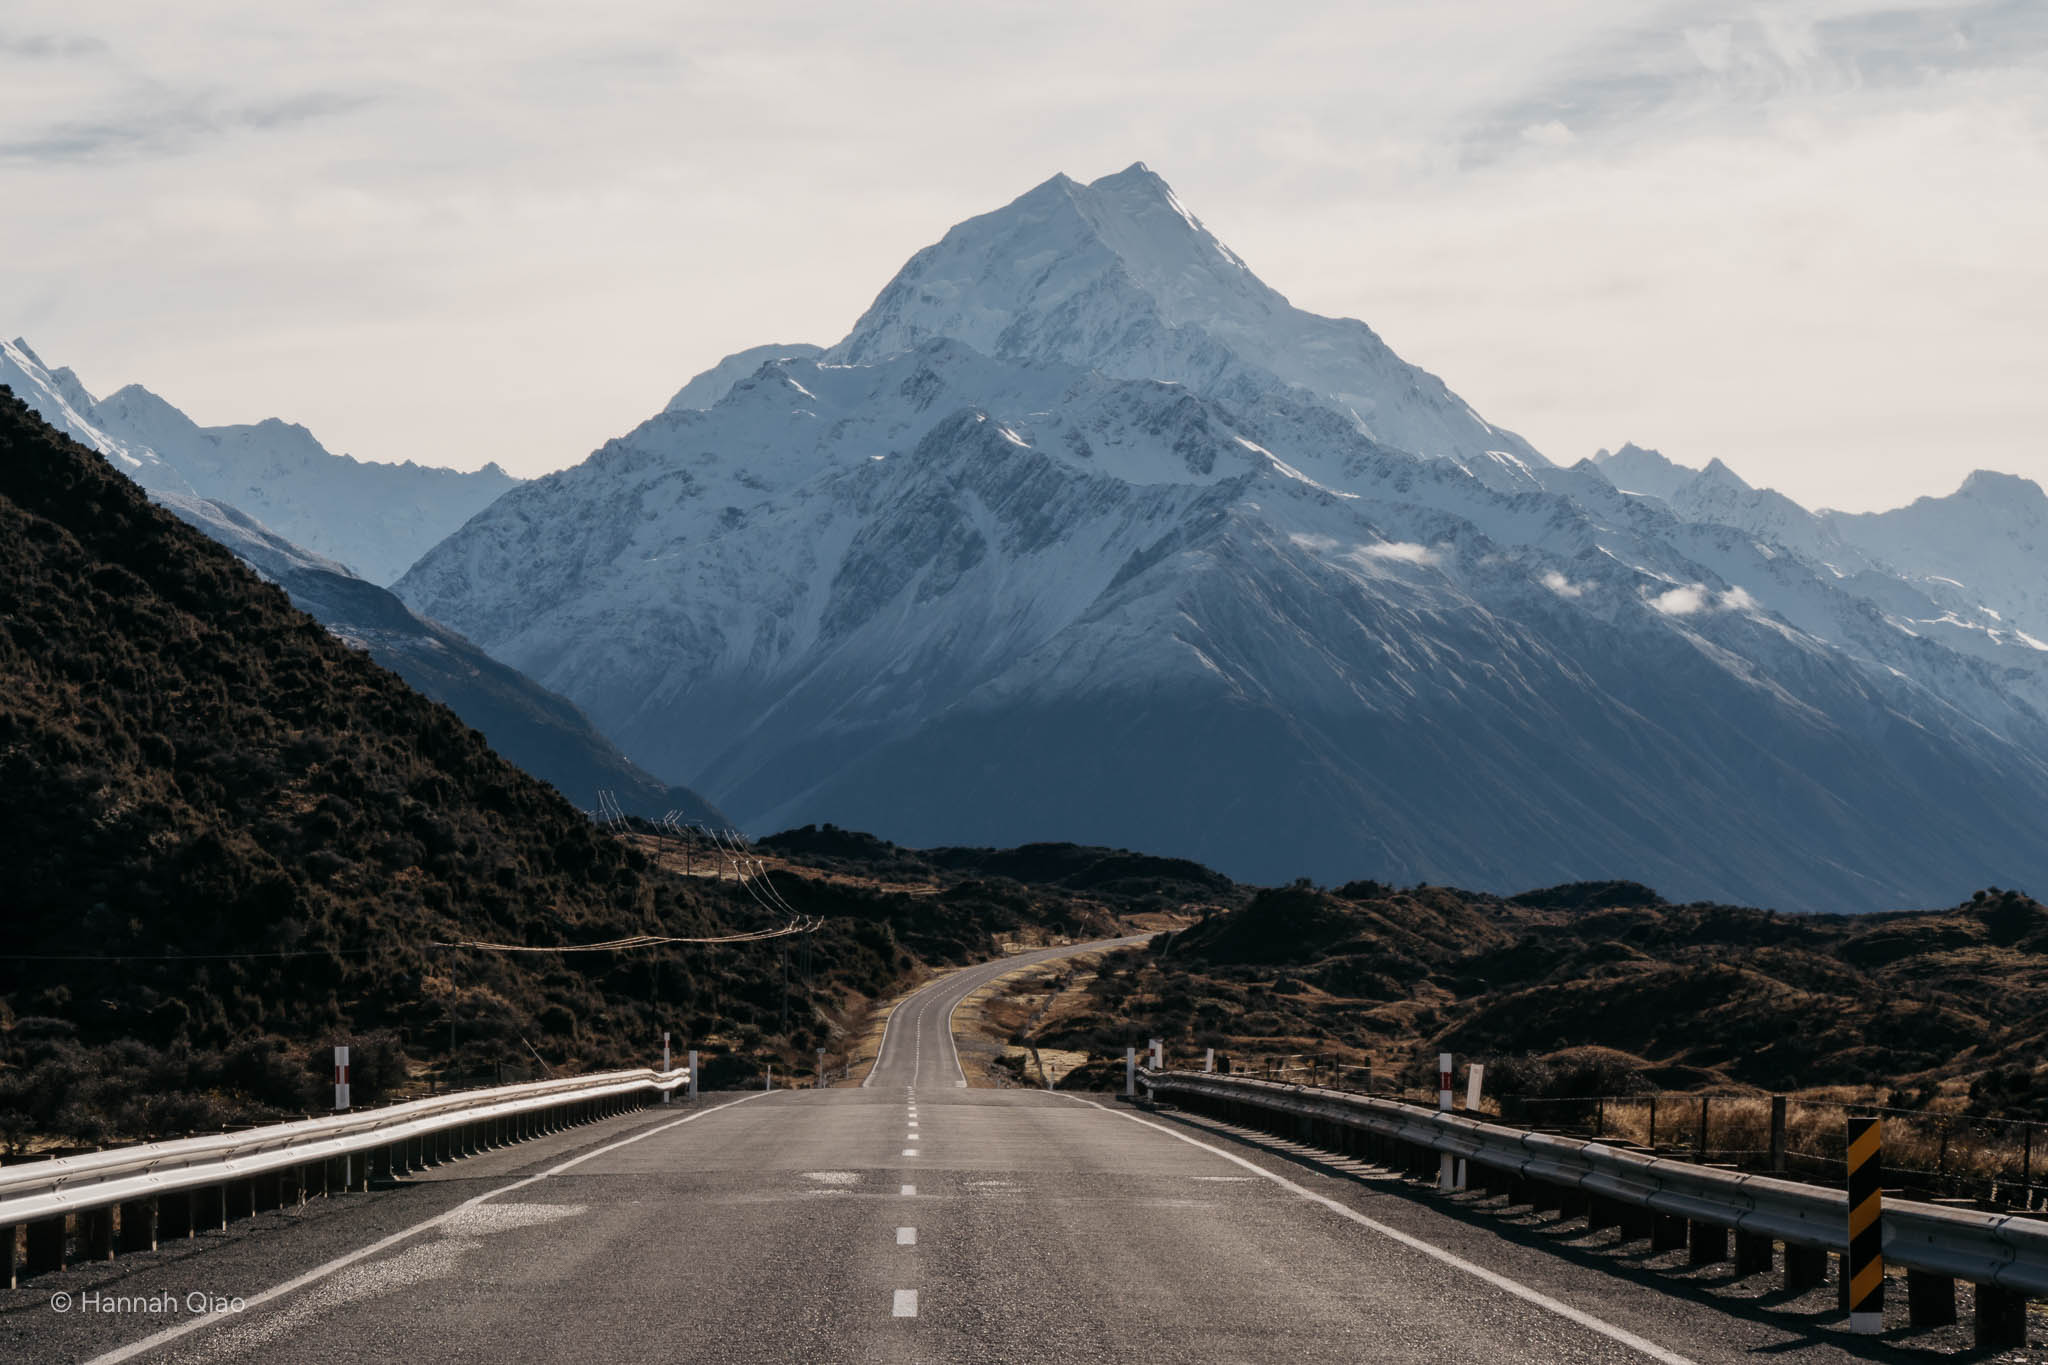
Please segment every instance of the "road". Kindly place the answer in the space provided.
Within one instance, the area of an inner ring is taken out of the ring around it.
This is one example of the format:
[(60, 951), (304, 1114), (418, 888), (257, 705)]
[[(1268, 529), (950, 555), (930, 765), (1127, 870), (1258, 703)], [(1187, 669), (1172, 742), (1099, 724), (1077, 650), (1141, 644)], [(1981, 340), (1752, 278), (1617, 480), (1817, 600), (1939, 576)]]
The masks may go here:
[[(1765, 1355), (1807, 1362), (1864, 1358), (1826, 1322), (1826, 1303), (1757, 1309), (1614, 1258), (1560, 1246), (1395, 1180), (1312, 1166), (1198, 1120), (1139, 1112), (1108, 1098), (967, 1086), (947, 1023), (954, 1005), (993, 975), (1069, 949), (1022, 956), (946, 976), (898, 1004), (864, 1086), (706, 1097), (695, 1106), (654, 1109), (440, 1167), (393, 1189), (256, 1217), (226, 1235), (40, 1279), (0, 1313), (0, 1359), (291, 1363), (375, 1361), (1060, 1362), (1730, 1362)], [(54, 1314), (43, 1300), (55, 1289), (128, 1297), (127, 1308)], [(243, 1300), (242, 1311), (202, 1315), (152, 1299), (197, 1291)]]

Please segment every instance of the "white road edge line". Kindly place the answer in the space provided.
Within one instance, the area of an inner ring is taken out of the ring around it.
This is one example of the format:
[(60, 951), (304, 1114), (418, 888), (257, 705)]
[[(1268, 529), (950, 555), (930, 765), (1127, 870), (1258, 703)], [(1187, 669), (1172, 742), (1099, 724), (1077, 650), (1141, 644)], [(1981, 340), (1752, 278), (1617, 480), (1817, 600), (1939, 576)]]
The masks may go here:
[(900, 1001), (893, 1007), (885, 1018), (884, 1032), (878, 1046), (877, 1052), (868, 1073), (861, 1083), (861, 1088), (868, 1088), (872, 1083), (876, 1072), (885, 1054), (889, 1033), (897, 1013), (904, 1001)]
[(918, 1291), (914, 1289), (901, 1289), (894, 1291), (893, 1310), (892, 1316), (900, 1318), (915, 1318), (918, 1314)]
[(1065, 1092), (1050, 1092), (1160, 1132), (1240, 1166), (1302, 1198), (1322, 1206), (1351, 1221), (1471, 1275), (1536, 1306), (1556, 1314), (1667, 1365), (1696, 1365), (1694, 1361), (1499, 1273), (1476, 1264), (1413, 1235), (1369, 1217), (1337, 1201), (1310, 1190), (1248, 1160), (1168, 1127)]
[[(244, 1299), (244, 1312), (324, 1278), (443, 1223), (480, 1204), (555, 1176), (584, 1162), (770, 1092), (755, 1092), (665, 1123), (562, 1162), (542, 1172), (476, 1195), (441, 1213), (362, 1248), (333, 1259), (302, 1274)], [(224, 1324), (231, 1319), (223, 1314), (197, 1317), (87, 1361), (85, 1365), (116, 1365), (205, 1327)], [(239, 1312), (232, 1320), (244, 1320)]]

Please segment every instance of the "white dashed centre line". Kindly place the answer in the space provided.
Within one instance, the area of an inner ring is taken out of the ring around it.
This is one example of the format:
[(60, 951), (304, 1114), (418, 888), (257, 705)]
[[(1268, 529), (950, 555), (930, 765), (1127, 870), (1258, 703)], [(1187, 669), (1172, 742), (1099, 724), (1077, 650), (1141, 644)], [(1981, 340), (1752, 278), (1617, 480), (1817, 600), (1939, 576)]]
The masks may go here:
[(899, 1289), (894, 1292), (893, 1317), (916, 1317), (918, 1313), (918, 1291), (913, 1289)]
[(907, 1226), (896, 1228), (896, 1241), (899, 1246), (915, 1245), (917, 1240), (916, 1228)]
[(906, 1157), (914, 1157), (918, 1155), (918, 1150), (914, 1148), (904, 1148), (901, 1154)]
[(916, 1187), (911, 1184), (903, 1184), (900, 1191), (902, 1197), (915, 1197), (916, 1193)]

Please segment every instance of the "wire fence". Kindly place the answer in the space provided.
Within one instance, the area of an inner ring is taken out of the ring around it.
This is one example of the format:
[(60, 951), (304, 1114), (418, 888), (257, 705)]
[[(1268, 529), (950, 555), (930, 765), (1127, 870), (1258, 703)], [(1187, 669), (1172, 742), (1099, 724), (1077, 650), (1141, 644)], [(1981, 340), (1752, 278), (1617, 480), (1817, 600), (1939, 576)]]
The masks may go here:
[(1778, 1173), (1812, 1183), (1846, 1185), (1846, 1121), (1854, 1115), (1882, 1118), (1886, 1183), (1913, 1197), (2024, 1211), (2048, 1211), (2048, 1126), (2022, 1120), (1773, 1095), (1656, 1093), (1576, 1098), (1501, 1097), (1502, 1118), (1541, 1130), (1621, 1142), (1661, 1155), (1755, 1171)]
[[(1883, 1118), (1886, 1185), (1903, 1197), (1989, 1209), (2048, 1214), (2048, 1123), (1781, 1095), (1649, 1092), (1563, 1098), (1504, 1095), (1483, 1097), (1480, 1113), (1531, 1130), (1595, 1139), (1673, 1158), (1838, 1187), (1846, 1187), (1846, 1121), (1854, 1115)], [(1217, 1072), (1404, 1100), (1435, 1107), (1439, 1092), (1407, 1083), (1414, 1068), (1391, 1069), (1310, 1053), (1213, 1057)], [(1207, 1055), (1183, 1062), (1198, 1070), (1212, 1063)], [(1455, 1090), (1456, 1108), (1464, 1110), (1463, 1084)]]

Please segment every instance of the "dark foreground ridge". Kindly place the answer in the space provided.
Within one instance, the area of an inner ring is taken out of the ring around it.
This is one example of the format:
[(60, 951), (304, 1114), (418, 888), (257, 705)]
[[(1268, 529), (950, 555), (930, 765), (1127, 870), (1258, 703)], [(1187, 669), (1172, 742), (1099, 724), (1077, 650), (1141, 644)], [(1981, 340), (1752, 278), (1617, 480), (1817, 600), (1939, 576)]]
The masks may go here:
[(761, 887), (667, 872), (646, 843), (605, 834), (558, 793), (493, 752), (481, 735), (326, 630), (221, 546), (154, 505), (99, 455), (61, 437), (0, 391), (0, 859), (6, 867), (6, 953), (0, 956), (0, 1141), (55, 1137), (74, 1142), (181, 1133), (318, 1105), (333, 1043), (353, 1041), (357, 1102), (434, 1085), (658, 1058), (663, 1029), (744, 1073), (845, 1048), (874, 997), (926, 963), (987, 957), (991, 935), (1047, 920), (1073, 932), (1110, 923), (1104, 899), (955, 890), (943, 900), (784, 875), (773, 881), (781, 899), (828, 924), (785, 955), (779, 943), (574, 954), (497, 954), (436, 946), (466, 940), (559, 947), (638, 935), (709, 936), (783, 923)]

